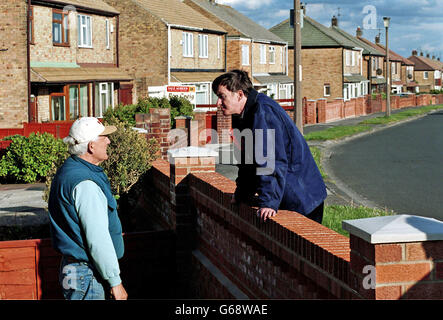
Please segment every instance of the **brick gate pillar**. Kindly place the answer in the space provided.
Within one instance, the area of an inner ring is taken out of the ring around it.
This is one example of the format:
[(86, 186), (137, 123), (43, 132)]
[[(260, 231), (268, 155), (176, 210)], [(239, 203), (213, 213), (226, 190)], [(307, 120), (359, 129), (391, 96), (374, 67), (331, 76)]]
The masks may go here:
[(202, 172), (215, 172), (215, 160), (219, 153), (207, 148), (191, 146), (182, 148), (174, 149), (168, 151), (168, 157), (170, 165), (170, 188), (171, 210), (171, 225), (176, 234), (176, 258), (178, 277), (178, 293), (179, 297), (186, 297), (189, 292), (189, 280), (192, 269), (191, 258), (191, 253), (195, 245), (196, 233), (196, 211), (192, 204), (192, 200), (190, 196), (187, 176), (191, 173)]
[(343, 221), (343, 229), (347, 230), (350, 234), (351, 259), (350, 263), (351, 275), (350, 283), (354, 288), (364, 299), (443, 299), (443, 222), (435, 219), (410, 215), (394, 215), (379, 217)]

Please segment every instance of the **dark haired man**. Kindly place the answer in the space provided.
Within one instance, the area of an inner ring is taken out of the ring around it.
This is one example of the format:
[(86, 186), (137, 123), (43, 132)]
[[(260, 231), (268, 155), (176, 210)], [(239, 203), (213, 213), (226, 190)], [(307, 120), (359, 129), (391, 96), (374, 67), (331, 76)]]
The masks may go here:
[[(255, 90), (246, 71), (239, 70), (233, 70), (216, 78), (212, 85), (212, 89), (218, 97), (217, 106), (221, 108), (224, 115), (232, 115), (232, 126), (235, 132), (243, 136), (244, 130), (251, 130), (253, 139), (252, 149), (239, 139), (235, 139), (241, 144), (241, 158), (238, 166), (239, 170), (236, 182), (237, 187), (233, 196), (233, 202), (245, 202), (258, 207), (257, 215), (264, 220), (275, 215), (278, 209), (296, 211), (319, 223), (322, 223), (324, 202), (327, 195), (325, 185), (307, 144), (304, 138), (291, 119), (280, 105), (266, 95)], [(252, 154), (248, 154), (247, 150), (253, 150)], [(262, 161), (266, 154), (267, 161)]]

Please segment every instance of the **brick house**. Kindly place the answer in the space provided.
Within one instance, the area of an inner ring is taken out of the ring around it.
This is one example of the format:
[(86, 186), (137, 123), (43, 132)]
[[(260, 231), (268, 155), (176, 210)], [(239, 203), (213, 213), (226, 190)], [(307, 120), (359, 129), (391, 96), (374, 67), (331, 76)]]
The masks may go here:
[[(368, 82), (364, 82), (362, 92), (366, 93), (379, 92), (385, 89), (386, 85), (386, 80), (383, 76), (377, 74), (377, 69), (382, 68), (383, 71), (383, 62), (384, 54), (381, 50), (370, 45), (360, 39), (362, 32), (358, 27), (356, 36), (353, 36), (338, 27), (338, 20), (334, 17), (330, 28), (341, 35), (354, 43), (356, 47), (362, 49), (362, 69), (361, 73)], [(382, 73), (379, 69), (378, 73)]]
[(167, 87), (180, 86), (195, 86), (195, 104), (210, 104), (213, 100), (210, 85), (215, 78), (226, 70), (225, 30), (198, 12), (178, 0), (103, 0), (120, 11), (120, 30), (119, 34), (120, 60), (121, 68), (135, 78), (134, 97), (134, 102), (139, 98), (150, 96), (164, 96)]
[(27, 48), (27, 20), (26, 16), (27, 8), (27, 3), (24, 1), (0, 1), (0, 26), (0, 109), (0, 128), (17, 128), (21, 127), (23, 122), (29, 121), (28, 116), (28, 87)]
[(431, 59), (428, 53), (426, 57), (424, 57), (422, 51), (419, 56), (416, 50), (414, 50), (411, 55), (408, 59), (414, 62), (415, 64), (414, 76), (419, 86), (421, 92), (428, 92), (431, 90), (442, 90), (443, 66), (442, 62), (438, 60), (434, 57)]
[(227, 69), (241, 69), (248, 72), (255, 88), (277, 99), (288, 99), (292, 97), (293, 93), (293, 79), (288, 76), (287, 43), (276, 35), (237, 11), (228, 5), (219, 4), (212, 0), (184, 0), (185, 3), (205, 16), (210, 20), (216, 23), (228, 32), (227, 37)]
[[(302, 95), (308, 99), (326, 99), (330, 101), (340, 98), (347, 100), (367, 94), (368, 86), (369, 81), (363, 76), (363, 49), (357, 46), (354, 41), (350, 40), (334, 30), (323, 25), (308, 16), (304, 15), (303, 22), (303, 28), (301, 29), (302, 43), (302, 50), (301, 54), (302, 66)], [(288, 58), (290, 74), (292, 78), (294, 69), (293, 63), (294, 59), (293, 28), (290, 24), (290, 18), (273, 27), (269, 30), (288, 42), (289, 50)]]
[[(17, 83), (20, 87), (17, 92), (2, 98), (5, 102), (0, 108), (4, 108), (0, 122), (2, 127), (21, 127), (24, 122), (42, 122), (71, 121), (81, 116), (92, 116), (101, 117), (107, 108), (120, 102), (120, 81), (131, 81), (131, 77), (118, 69), (118, 47), (116, 39), (118, 23), (118, 11), (101, 1), (81, 0), (58, 1), (40, 0), (38, 1), (16, 1), (18, 10), (13, 23), (12, 28), (19, 26), (22, 33), (14, 39), (9, 38), (9, 44), (16, 55), (15, 64), (6, 68), (14, 71)], [(2, 82), (2, 90), (9, 91), (12, 79)], [(3, 4), (5, 12), (13, 14), (15, 7)]]
[[(409, 92), (413, 93), (418, 92), (418, 86), (415, 80), (414, 75), (414, 71), (415, 63), (407, 58), (403, 57), (390, 49), (389, 50), (389, 56), (391, 72), (391, 89), (392, 93), (399, 94), (403, 92)], [(379, 35), (375, 37), (375, 43), (371, 42), (360, 35), (358, 38), (362, 41), (381, 51), (385, 57), (386, 53), (386, 48), (380, 43), (380, 39)], [(383, 74), (386, 78), (386, 60), (384, 56), (383, 60)]]

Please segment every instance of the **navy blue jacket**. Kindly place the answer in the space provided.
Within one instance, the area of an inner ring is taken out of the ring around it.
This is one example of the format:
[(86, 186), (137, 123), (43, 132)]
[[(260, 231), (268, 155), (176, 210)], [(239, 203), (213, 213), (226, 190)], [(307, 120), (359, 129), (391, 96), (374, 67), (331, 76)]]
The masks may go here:
[(85, 235), (81, 227), (80, 221), (74, 205), (73, 192), (74, 188), (81, 182), (87, 180), (91, 180), (99, 186), (107, 198), (108, 206), (108, 228), (118, 260), (122, 257), (124, 252), (124, 245), (122, 235), (122, 226), (117, 211), (117, 203), (112, 194), (109, 181), (106, 175), (101, 167), (94, 165), (76, 156), (70, 156), (58, 170), (51, 183), (51, 187), (48, 204), (51, 234), (52, 241), (54, 248), (62, 254), (76, 259), (80, 261), (92, 262), (89, 252), (87, 250)]
[[(245, 107), (241, 115), (233, 115), (233, 121), (234, 137), (236, 142), (241, 145), (241, 159), (237, 158), (239, 171), (236, 181), (237, 187), (235, 193), (236, 201), (243, 201), (259, 207), (295, 211), (302, 214), (307, 215), (323, 202), (327, 195), (325, 185), (305, 139), (296, 126), (294, 122), (280, 105), (266, 95), (253, 90), (249, 93)], [(248, 138), (248, 129), (251, 129), (254, 141), (252, 154), (250, 147), (244, 143)], [(275, 129), (269, 132), (268, 129)], [(243, 142), (239, 139), (243, 138)]]

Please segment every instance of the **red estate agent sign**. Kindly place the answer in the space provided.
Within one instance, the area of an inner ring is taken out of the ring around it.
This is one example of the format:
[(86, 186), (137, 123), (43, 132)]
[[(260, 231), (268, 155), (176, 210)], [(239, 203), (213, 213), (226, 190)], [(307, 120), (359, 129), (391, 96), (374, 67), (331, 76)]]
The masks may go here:
[(187, 86), (167, 86), (167, 92), (195, 92), (195, 87)]

